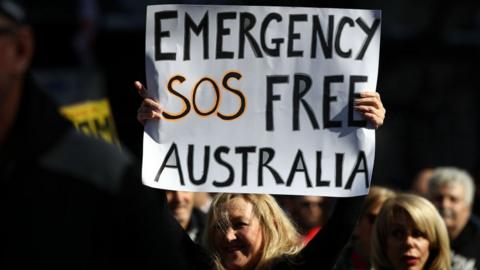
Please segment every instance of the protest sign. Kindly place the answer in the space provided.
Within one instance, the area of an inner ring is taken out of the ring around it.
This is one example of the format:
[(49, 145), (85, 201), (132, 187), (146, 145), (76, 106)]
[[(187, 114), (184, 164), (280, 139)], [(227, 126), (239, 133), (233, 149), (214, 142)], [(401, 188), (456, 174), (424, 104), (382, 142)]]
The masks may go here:
[(148, 121), (145, 126), (143, 156), (143, 180), (146, 185), (159, 188), (188, 191), (230, 192), (338, 196), (340, 197), (367, 194), (373, 167), (375, 146), (374, 131), (353, 108), (355, 95), (362, 91), (375, 91), (376, 87), (380, 38), (380, 11), (363, 10), (279, 7), (165, 5), (156, 5), (147, 7), (146, 48), (147, 87), (150, 97), (160, 100), (162, 120)]

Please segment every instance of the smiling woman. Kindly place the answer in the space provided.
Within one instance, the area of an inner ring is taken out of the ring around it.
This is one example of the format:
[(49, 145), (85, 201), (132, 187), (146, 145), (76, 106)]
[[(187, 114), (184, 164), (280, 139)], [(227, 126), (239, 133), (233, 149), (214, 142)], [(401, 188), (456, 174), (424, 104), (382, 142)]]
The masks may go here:
[(266, 269), (270, 266), (282, 260), (290, 258), (299, 253), (302, 247), (302, 242), (300, 236), (293, 225), (285, 214), (280, 208), (273, 197), (269, 195), (249, 194), (222, 194), (217, 196), (213, 202), (208, 220), (207, 245), (213, 256), (216, 269)]
[(419, 270), (423, 269), (434, 270), (446, 270), (451, 269), (450, 249), (447, 231), (444, 223), (436, 209), (430, 202), (423, 198), (416, 195), (402, 194), (385, 202), (375, 224), (372, 240), (372, 262), (375, 269), (402, 269)]

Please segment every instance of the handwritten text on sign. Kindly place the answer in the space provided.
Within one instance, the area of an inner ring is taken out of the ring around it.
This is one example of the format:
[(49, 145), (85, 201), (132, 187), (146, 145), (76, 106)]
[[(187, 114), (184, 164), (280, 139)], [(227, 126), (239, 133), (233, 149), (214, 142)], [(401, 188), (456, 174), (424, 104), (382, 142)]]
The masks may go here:
[(352, 108), (357, 92), (376, 90), (380, 33), (380, 15), (379, 11), (280, 7), (156, 5), (147, 7), (146, 52), (147, 86), (151, 96), (160, 100), (162, 120), (148, 122), (145, 128), (143, 159), (143, 178), (146, 185), (159, 188), (192, 191), (354, 196), (364, 194), (368, 191), (373, 164), (375, 144), (374, 131), (367, 128), (367, 122)]

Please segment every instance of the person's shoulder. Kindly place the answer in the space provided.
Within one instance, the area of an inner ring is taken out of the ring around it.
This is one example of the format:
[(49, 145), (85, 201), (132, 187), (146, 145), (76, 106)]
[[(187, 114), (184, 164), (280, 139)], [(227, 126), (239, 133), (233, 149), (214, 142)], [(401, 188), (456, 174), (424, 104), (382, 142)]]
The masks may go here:
[(203, 220), (205, 220), (207, 218), (207, 214), (203, 212), (203, 211), (196, 207), (195, 206), (192, 210), (192, 214), (198, 217)]
[[(473, 237), (477, 239), (477, 240), (480, 239), (480, 217), (474, 214), (471, 214), (466, 226), (465, 225), (464, 231), (468, 231), (468, 234), (471, 236), (468, 238)], [(480, 246), (480, 241), (479, 244)]]
[(480, 217), (477, 215), (473, 213), (470, 215), (469, 222), (470, 222), (477, 226), (480, 226)]
[(122, 150), (114, 145), (93, 137), (87, 136), (71, 128), (51, 149), (43, 154), (40, 163), (45, 168), (92, 184), (98, 188), (106, 190), (110, 192), (117, 192), (122, 188), (124, 176), (137, 165), (134, 158), (126, 150)]

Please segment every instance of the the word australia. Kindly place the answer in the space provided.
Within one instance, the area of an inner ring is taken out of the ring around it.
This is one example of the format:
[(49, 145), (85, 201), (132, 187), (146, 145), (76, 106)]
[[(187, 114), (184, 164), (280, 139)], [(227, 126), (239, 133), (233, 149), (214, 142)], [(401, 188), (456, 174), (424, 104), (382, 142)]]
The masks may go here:
[[(302, 186), (306, 188), (324, 188), (333, 187), (351, 190), (355, 181), (361, 181), (365, 188), (369, 187), (368, 165), (365, 152), (359, 150), (352, 167), (344, 170), (346, 155), (342, 153), (330, 153), (331, 156), (324, 157), (321, 151), (315, 151), (315, 164), (312, 169), (307, 166), (306, 158), (303, 150), (298, 150), (295, 155), (291, 157), (291, 162), (287, 172), (282, 175), (279, 170), (286, 167), (277, 168), (273, 165), (276, 153), (275, 149), (268, 147), (242, 146), (235, 147), (221, 146), (217, 147), (205, 146), (198, 151), (198, 146), (188, 144), (186, 159), (181, 157), (185, 157), (185, 153), (180, 153), (179, 148), (176, 144), (172, 143), (162, 162), (155, 178), (155, 182), (159, 181), (162, 174), (168, 171), (178, 175), (179, 185), (183, 186), (187, 185), (192, 186), (210, 185), (220, 188), (247, 186), (254, 186), (261, 187), (265, 185), (270, 186), (271, 182), (266, 185), (266, 181), (272, 181), (277, 186)], [(335, 164), (335, 175), (330, 180), (322, 177), (322, 163), (323, 158), (333, 159)], [(209, 175), (211, 166), (222, 166), (228, 173), (224, 178), (220, 179), (216, 176)], [(241, 166), (234, 166), (227, 160), (232, 160), (232, 156), (237, 156), (241, 161)], [(255, 168), (255, 179), (248, 179), (248, 168)], [(203, 160), (195, 164), (194, 154), (200, 154)], [(253, 162), (258, 165), (250, 167)], [(344, 171), (349, 173), (344, 176)]]
[[(315, 14), (282, 14), (273, 12), (261, 16), (247, 12), (231, 11), (216, 12), (207, 10), (202, 16), (193, 16), (186, 11), (170, 10), (155, 12), (154, 19), (155, 61), (191, 60), (191, 53), (192, 49), (204, 59), (242, 59), (246, 57), (246, 51), (251, 50), (250, 54), (258, 58), (267, 57), (316, 58), (332, 59), (338, 57), (359, 60), (363, 59), (368, 48), (380, 25), (380, 19), (374, 19), (371, 23), (361, 17), (354, 17), (330, 15), (322, 16)], [(352, 31), (359, 31), (364, 38), (353, 45), (347, 46), (348, 42), (341, 42)], [(173, 40), (184, 43), (177, 46), (165, 46)], [(175, 30), (183, 33), (183, 40), (177, 40), (182, 37)], [(169, 48), (184, 48), (178, 50)], [(172, 38), (174, 33), (177, 38)]]

